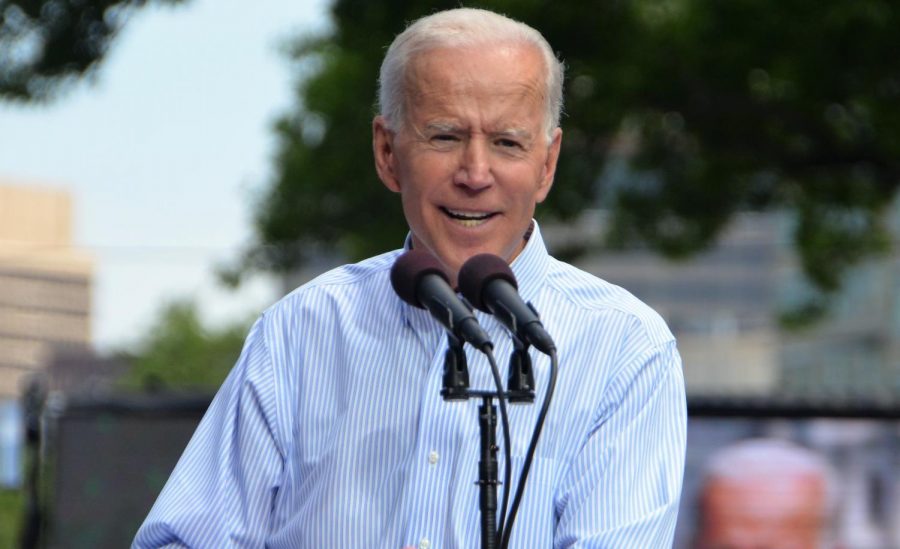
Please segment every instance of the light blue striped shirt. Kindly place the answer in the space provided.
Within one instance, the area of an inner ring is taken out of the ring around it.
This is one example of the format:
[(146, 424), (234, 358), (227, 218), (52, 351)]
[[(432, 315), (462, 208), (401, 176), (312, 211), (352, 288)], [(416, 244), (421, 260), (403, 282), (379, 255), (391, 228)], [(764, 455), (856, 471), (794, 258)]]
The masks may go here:
[[(264, 313), (251, 330), (240, 359), (218, 393), (137, 536), (133, 547), (391, 548), (472, 549), (480, 546), (477, 465), (479, 453), (478, 400), (445, 403), (440, 396), (446, 336), (442, 327), (424, 311), (406, 305), (393, 292), (388, 275), (399, 250), (330, 271), (293, 292)], [(559, 379), (511, 538), (512, 548), (671, 548), (681, 486), (685, 447), (686, 409), (681, 364), (673, 336), (658, 315), (627, 292), (547, 255), (538, 227), (512, 266), (524, 299), (533, 302), (559, 349)], [(532, 351), (537, 390), (535, 404), (509, 406), (514, 487), (549, 378), (549, 358)], [(494, 342), (503, 380), (512, 345), (503, 327), (489, 315), (475, 313)], [(494, 388), (485, 357), (466, 346), (472, 389)], [(503, 479), (502, 452), (498, 458)]]

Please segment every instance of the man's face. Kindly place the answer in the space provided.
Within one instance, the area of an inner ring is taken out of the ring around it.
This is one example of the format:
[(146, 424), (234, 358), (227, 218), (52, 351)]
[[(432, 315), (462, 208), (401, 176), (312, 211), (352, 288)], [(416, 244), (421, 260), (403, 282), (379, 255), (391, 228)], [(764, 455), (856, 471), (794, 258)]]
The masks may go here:
[(379, 177), (390, 190), (399, 193), (415, 247), (431, 251), (443, 264), (454, 281), (460, 267), (470, 256), (488, 251), (511, 262), (525, 245), (523, 237), (532, 219), (536, 204), (544, 200), (552, 184), (562, 132), (557, 128), (549, 142), (544, 128), (545, 105), (542, 57), (535, 48), (512, 45), (457, 49), (443, 48), (420, 53), (412, 60), (407, 74), (406, 119), (401, 128), (388, 128), (384, 119), (378, 116), (373, 123), (375, 158)]
[(812, 476), (799, 476), (795, 478), (780, 478), (714, 479), (706, 486), (701, 500), (702, 524), (698, 545), (699, 549), (822, 549), (823, 534), (825, 530), (825, 487), (822, 479)]

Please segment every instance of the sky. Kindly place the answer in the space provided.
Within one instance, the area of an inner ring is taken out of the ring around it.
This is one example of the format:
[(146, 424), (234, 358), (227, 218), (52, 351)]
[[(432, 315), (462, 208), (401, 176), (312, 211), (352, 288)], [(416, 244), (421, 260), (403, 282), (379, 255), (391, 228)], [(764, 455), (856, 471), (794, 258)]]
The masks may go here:
[(100, 352), (126, 348), (143, 338), (165, 304), (184, 297), (197, 300), (205, 321), (212, 327), (252, 317), (279, 297), (280, 287), (272, 277), (255, 276), (236, 291), (223, 288), (216, 279), (216, 266), (235, 260), (252, 237), (252, 204), (269, 179), (275, 142), (271, 127), (277, 116), (291, 108), (295, 75), (281, 48), (290, 37), (327, 28), (327, 0), (259, 0), (251, 4), (230, 0), (192, 0), (181, 6), (139, 9), (115, 42), (98, 72), (88, 81), (82, 81), (50, 105), (24, 106), (0, 102), (0, 183), (68, 190), (73, 200), (73, 244), (94, 259), (92, 341)]

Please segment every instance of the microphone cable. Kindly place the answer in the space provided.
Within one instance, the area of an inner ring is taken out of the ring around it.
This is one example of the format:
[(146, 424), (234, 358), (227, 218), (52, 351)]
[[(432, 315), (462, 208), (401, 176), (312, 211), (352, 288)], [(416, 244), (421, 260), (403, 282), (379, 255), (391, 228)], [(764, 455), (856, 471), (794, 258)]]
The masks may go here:
[(483, 253), (470, 257), (460, 268), (458, 279), (460, 289), (467, 301), (482, 311), (495, 316), (509, 331), (512, 336), (527, 348), (529, 344), (542, 353), (549, 356), (551, 363), (548, 385), (526, 453), (512, 506), (507, 518), (507, 507), (511, 486), (507, 483), (504, 494), (500, 524), (501, 542), (500, 549), (506, 549), (510, 540), (512, 528), (520, 505), (528, 475), (534, 458), (536, 447), (551, 402), (557, 379), (558, 359), (556, 347), (548, 333), (544, 329), (537, 312), (531, 304), (524, 302), (519, 294), (517, 281), (507, 261), (493, 254)]
[[(556, 383), (558, 368), (558, 355), (554, 349), (550, 354), (551, 364), (547, 389), (532, 435), (522, 468), (506, 527), (502, 532), (500, 549), (507, 549), (509, 542), (514, 521), (516, 517), (535, 452), (538, 440), (542, 431), (543, 425), (550, 406)], [(504, 492), (504, 506), (501, 525), (506, 513), (506, 503), (509, 484)], [(509, 471), (507, 470), (507, 479)]]

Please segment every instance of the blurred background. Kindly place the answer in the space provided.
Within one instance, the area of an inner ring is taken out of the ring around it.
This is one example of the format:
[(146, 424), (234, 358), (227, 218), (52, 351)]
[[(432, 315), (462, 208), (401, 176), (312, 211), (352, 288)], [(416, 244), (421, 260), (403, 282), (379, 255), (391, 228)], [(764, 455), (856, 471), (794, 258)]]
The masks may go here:
[[(236, 359), (251, 320), (286, 292), (332, 266), (399, 247), (406, 232), (398, 200), (378, 182), (371, 160), (370, 130), (379, 62), (392, 38), (413, 18), (461, 3), (418, 0), (262, 0), (250, 6), (226, 0), (0, 0), (0, 547), (120, 547), (129, 543), (214, 392)], [(702, 500), (708, 455), (748, 438), (786, 440), (825, 459), (832, 471), (820, 547), (887, 549), (900, 547), (900, 267), (896, 244), (900, 229), (900, 55), (900, 4), (875, 0), (671, 0), (591, 1), (497, 0), (462, 4), (493, 9), (533, 25), (545, 35), (567, 65), (563, 149), (554, 190), (538, 213), (552, 253), (631, 291), (661, 312), (680, 341), (691, 412), (688, 464), (676, 548), (701, 547), (710, 524)]]

